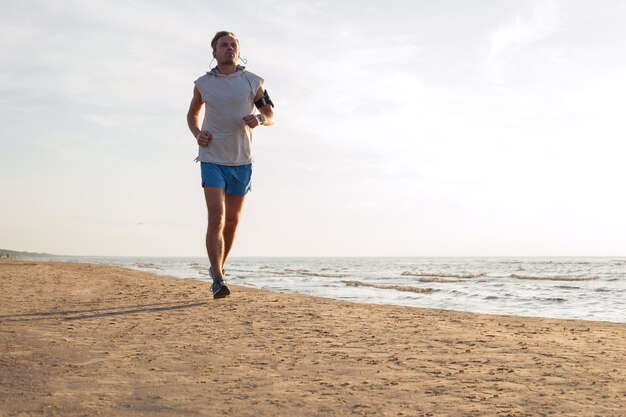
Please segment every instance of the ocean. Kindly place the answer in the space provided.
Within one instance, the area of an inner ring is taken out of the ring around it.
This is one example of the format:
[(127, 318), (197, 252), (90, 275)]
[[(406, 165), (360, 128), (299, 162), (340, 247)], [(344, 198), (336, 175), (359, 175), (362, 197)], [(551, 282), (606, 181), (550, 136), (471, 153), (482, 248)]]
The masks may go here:
[[(281, 292), (305, 294), (355, 302), (400, 305), (482, 313), (607, 321), (626, 323), (626, 258), (359, 258), (230, 258), (225, 268), (227, 282), (238, 285)], [(185, 258), (165, 257), (161, 258), (103, 257), (62, 257), (55, 260), (109, 264), (186, 279), (209, 280), (207, 258)]]

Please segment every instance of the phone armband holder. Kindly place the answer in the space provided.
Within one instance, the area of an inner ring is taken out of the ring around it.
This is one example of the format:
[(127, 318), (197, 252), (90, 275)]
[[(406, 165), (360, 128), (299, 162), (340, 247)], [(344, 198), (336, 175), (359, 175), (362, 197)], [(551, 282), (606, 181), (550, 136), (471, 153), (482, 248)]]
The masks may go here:
[(268, 104), (272, 107), (274, 107), (274, 105), (268, 94), (267, 90), (264, 90), (263, 95), (263, 97), (258, 100), (254, 102), (255, 106), (259, 109), (264, 106)]

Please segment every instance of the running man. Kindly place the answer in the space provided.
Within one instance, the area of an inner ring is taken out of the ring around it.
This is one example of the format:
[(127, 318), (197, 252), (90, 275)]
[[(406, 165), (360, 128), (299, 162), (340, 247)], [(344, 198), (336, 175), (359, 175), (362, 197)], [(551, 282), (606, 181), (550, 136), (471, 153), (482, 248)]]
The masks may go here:
[[(209, 272), (213, 280), (211, 290), (214, 298), (222, 298), (231, 294), (224, 281), (223, 268), (234, 241), (241, 214), (245, 196), (251, 190), (252, 160), (252, 130), (259, 126), (273, 125), (273, 105), (263, 87), (263, 79), (237, 64), (240, 54), (239, 40), (232, 32), (220, 31), (213, 37), (211, 44), (213, 57), (218, 64), (194, 82), (195, 86), (187, 117), (188, 126), (195, 138), (199, 147), (198, 159), (201, 164), (201, 176), (208, 213), (208, 225), (206, 237), (206, 248), (210, 263)], [(200, 129), (199, 116), (204, 105), (204, 119)]]

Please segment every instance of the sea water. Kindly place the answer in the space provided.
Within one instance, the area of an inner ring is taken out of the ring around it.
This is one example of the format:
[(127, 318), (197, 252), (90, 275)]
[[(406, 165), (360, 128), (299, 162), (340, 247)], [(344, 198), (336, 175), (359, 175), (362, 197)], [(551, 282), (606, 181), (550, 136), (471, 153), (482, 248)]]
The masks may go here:
[[(226, 279), (233, 284), (280, 292), (299, 293), (357, 302), (423, 307), (472, 312), (620, 322), (626, 322), (626, 258), (231, 258), (225, 267)], [(210, 281), (207, 258), (189, 258), (69, 257), (62, 260), (109, 264), (185, 279), (189, 278)]]

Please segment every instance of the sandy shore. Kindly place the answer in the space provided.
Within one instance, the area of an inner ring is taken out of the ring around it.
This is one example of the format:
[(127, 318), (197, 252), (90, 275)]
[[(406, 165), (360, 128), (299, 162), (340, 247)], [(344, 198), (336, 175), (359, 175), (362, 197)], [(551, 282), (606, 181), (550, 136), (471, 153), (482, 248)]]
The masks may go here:
[(402, 307), (367, 305), (233, 287), (233, 296), (217, 301), (208, 298), (209, 284), (193, 280), (181, 280), (108, 266), (1, 260), (0, 265), (0, 416), (156, 416), (389, 416), (440, 415), (476, 416), (489, 415), (516, 416), (528, 415), (617, 416), (626, 414), (626, 324), (484, 315)]

